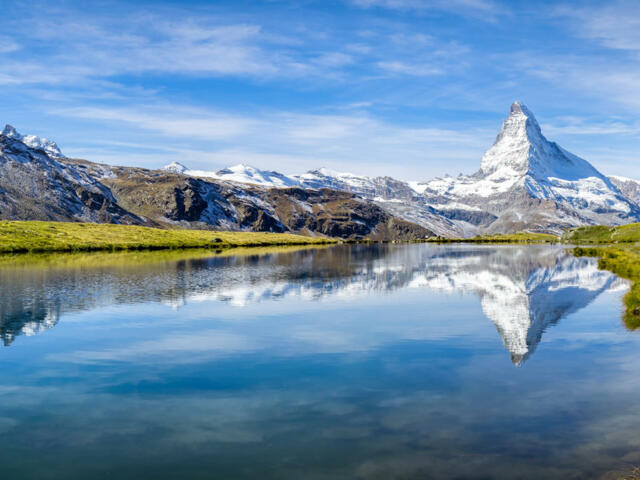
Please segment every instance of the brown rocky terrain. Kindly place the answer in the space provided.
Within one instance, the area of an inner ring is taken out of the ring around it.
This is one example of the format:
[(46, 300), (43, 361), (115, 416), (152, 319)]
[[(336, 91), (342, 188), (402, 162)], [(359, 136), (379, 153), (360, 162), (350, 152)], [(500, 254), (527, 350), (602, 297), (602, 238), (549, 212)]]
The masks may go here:
[(371, 201), (353, 193), (331, 189), (275, 188), (263, 188), (232, 182), (192, 177), (179, 173), (130, 167), (115, 167), (48, 154), (45, 150), (27, 146), (20, 138), (0, 134), (0, 219), (74, 221), (144, 225), (165, 228), (187, 228), (299, 233), (303, 235), (391, 241), (416, 239), (435, 235), (429, 229), (396, 217)]

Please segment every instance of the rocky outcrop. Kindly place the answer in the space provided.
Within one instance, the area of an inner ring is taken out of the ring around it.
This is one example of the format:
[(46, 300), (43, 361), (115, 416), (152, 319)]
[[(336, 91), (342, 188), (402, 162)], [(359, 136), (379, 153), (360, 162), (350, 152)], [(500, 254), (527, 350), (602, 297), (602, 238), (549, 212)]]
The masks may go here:
[(348, 192), (325, 189), (316, 190), (297, 187), (274, 189), (266, 189), (255, 186), (191, 177), (177, 173), (119, 167), (112, 170), (113, 174), (102, 180), (109, 186), (118, 202), (129, 210), (158, 224), (175, 223), (202, 228), (244, 229), (253, 231), (292, 232), (308, 235), (318, 235), (348, 239), (405, 240), (434, 236), (433, 232), (416, 224), (394, 217), (372, 202)]
[(145, 224), (144, 220), (123, 209), (115, 200), (109, 188), (82, 170), (51, 157), (42, 148), (31, 148), (19, 139), (0, 134), (0, 219), (75, 221), (84, 221), (129, 224)]
[[(114, 167), (64, 157), (53, 142), (31, 136), (23, 136), (7, 126), (0, 135), (0, 219), (75, 221), (133, 224), (149, 226), (258, 231), (263, 232), (290, 232), (353, 239), (398, 240), (421, 238), (435, 235), (432, 231), (393, 216), (371, 201), (348, 192), (325, 189), (316, 190), (297, 187), (280, 189), (261, 188), (257, 186), (184, 175), (177, 167), (164, 171), (127, 167)], [(28, 139), (34, 146), (25, 144)]]
[(640, 181), (629, 178), (617, 176), (610, 176), (609, 179), (628, 200), (637, 204), (640, 204)]

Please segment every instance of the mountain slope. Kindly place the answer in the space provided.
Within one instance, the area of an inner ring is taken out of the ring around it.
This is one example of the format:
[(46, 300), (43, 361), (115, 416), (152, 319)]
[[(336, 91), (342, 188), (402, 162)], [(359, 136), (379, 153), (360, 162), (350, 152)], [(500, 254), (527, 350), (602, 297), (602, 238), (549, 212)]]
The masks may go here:
[(441, 178), (426, 182), (406, 182), (389, 177), (369, 177), (320, 168), (298, 175), (287, 175), (243, 165), (238, 165), (214, 172), (195, 171), (178, 164), (169, 165), (164, 169), (192, 176), (257, 185), (266, 188), (278, 188), (329, 189), (349, 192), (374, 202), (389, 214), (420, 225), (442, 236), (453, 237), (469, 236), (480, 233), (508, 233), (522, 230), (558, 234), (568, 227), (597, 224), (616, 225), (640, 220), (640, 181), (605, 176), (589, 163), (545, 138), (535, 117), (525, 105), (515, 101), (493, 145), (483, 156), (480, 168), (475, 174)]
[(286, 175), (278, 172), (264, 170), (241, 164), (230, 167), (214, 172), (192, 170), (181, 164), (175, 162), (162, 168), (163, 171), (182, 174), (205, 179), (212, 179), (239, 184), (247, 184), (265, 188), (289, 188), (296, 187), (306, 190), (332, 190), (352, 193), (362, 198), (373, 202), (389, 215), (417, 224), (439, 236), (452, 237), (464, 237), (464, 231), (448, 219), (438, 214), (426, 203), (424, 198), (413, 189), (409, 183), (389, 177), (369, 177), (334, 171), (323, 168), (312, 170), (300, 175)]
[(628, 200), (637, 204), (640, 204), (640, 181), (629, 178), (618, 176), (609, 176), (609, 179)]
[[(609, 224), (614, 225), (635, 221), (640, 217), (640, 208), (621, 193), (613, 183), (586, 161), (568, 152), (544, 137), (534, 115), (523, 105), (516, 101), (512, 106), (493, 145), (483, 156), (480, 170), (473, 175), (454, 178), (437, 179), (423, 184), (425, 198), (437, 211), (450, 218), (483, 227), (484, 231), (504, 233), (522, 229), (559, 234), (563, 228), (587, 224)], [(469, 211), (479, 211), (489, 215), (479, 219), (469, 218)]]
[(347, 192), (299, 188), (267, 189), (258, 186), (183, 175), (184, 167), (176, 163), (167, 172), (128, 167), (115, 167), (64, 157), (54, 143), (32, 136), (22, 136), (8, 125), (0, 135), (0, 219), (78, 221), (172, 227), (270, 232), (293, 232), (313, 236), (333, 236), (350, 239), (405, 240), (436, 235), (433, 231), (393, 216), (372, 202)]
[(114, 167), (111, 174), (103, 180), (111, 189), (121, 205), (131, 211), (166, 225), (179, 225), (183, 227), (212, 228), (259, 231), (288, 232), (353, 239), (366, 238), (378, 240), (405, 240), (435, 236), (433, 231), (389, 214), (374, 203), (350, 193), (327, 189), (304, 189), (297, 187), (275, 189), (192, 177), (176, 173), (119, 167)]
[(27, 138), (38, 138), (32, 136), (22, 137), (11, 127), (7, 126), (0, 135), (0, 219), (82, 221), (133, 224), (145, 224), (144, 220), (126, 211), (119, 206), (108, 188), (81, 169), (61, 162), (63, 156), (56, 159), (51, 157), (42, 146), (43, 142), (35, 141), (36, 148), (25, 144), (23, 140)]

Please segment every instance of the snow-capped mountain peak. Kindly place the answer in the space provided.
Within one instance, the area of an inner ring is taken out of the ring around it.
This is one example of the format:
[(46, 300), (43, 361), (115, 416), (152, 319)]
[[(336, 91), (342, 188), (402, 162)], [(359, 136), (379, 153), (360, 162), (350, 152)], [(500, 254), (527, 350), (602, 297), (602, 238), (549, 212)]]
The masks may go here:
[(407, 182), (387, 177), (371, 177), (319, 168), (297, 175), (287, 175), (240, 164), (214, 172), (184, 169), (180, 172), (189, 175), (257, 185), (264, 188), (297, 187), (307, 189), (329, 189), (349, 192), (374, 202), (392, 214), (423, 226), (440, 235), (451, 236), (468, 236), (483, 232), (509, 232), (523, 230), (557, 233), (568, 227), (587, 224), (604, 224), (613, 225), (640, 220), (639, 189), (635, 184), (605, 177), (587, 161), (565, 150), (545, 137), (534, 115), (524, 103), (516, 101), (512, 105), (493, 144), (482, 158), (480, 169), (473, 175), (446, 176), (426, 182)]
[(193, 170), (177, 162), (173, 162), (161, 169), (173, 173), (178, 173), (198, 177), (211, 178), (219, 180), (236, 182), (241, 183), (253, 184), (268, 188), (275, 187), (287, 187), (299, 185), (298, 179), (273, 171), (262, 170), (252, 166), (244, 164), (238, 164), (215, 171)]
[(288, 176), (275, 171), (269, 171), (263, 170), (244, 164), (240, 164), (225, 168), (216, 172), (217, 178), (244, 183), (251, 183), (268, 187), (286, 187), (299, 185), (297, 180)]
[(43, 151), (53, 158), (65, 158), (57, 144), (53, 141), (33, 135), (22, 135), (11, 125), (7, 124), (2, 131), (0, 135), (17, 140), (34, 149)]
[(515, 101), (511, 106), (509, 115), (504, 121), (501, 129), (493, 145), (483, 156), (481, 164), (481, 174), (499, 179), (505, 179), (520, 175), (526, 174), (538, 180), (546, 179), (550, 177), (574, 180), (591, 177), (604, 178), (591, 164), (559, 147), (556, 143), (546, 139), (533, 113), (523, 103)]
[[(563, 149), (545, 138), (537, 121), (529, 109), (522, 102), (514, 102), (493, 145), (483, 156), (480, 169), (476, 174), (454, 178), (436, 179), (426, 183), (423, 194), (436, 210), (453, 220), (469, 222), (491, 232), (508, 232), (521, 229), (559, 233), (566, 227), (587, 224), (620, 224), (640, 219), (640, 210), (634, 202), (623, 196), (618, 188), (587, 161)], [(470, 215), (469, 207), (478, 209), (489, 215)]]
[(173, 173), (177, 173), (182, 174), (188, 170), (188, 168), (184, 165), (178, 162), (175, 161), (161, 168), (161, 170), (162, 170)]
[(537, 147), (544, 147), (544, 143), (548, 143), (542, 134), (539, 124), (528, 108), (522, 102), (515, 102), (511, 105), (509, 115), (504, 121), (501, 129), (493, 145), (483, 156), (481, 164), (481, 172), (485, 175), (491, 175), (497, 173), (504, 175), (526, 173), (530, 167), (530, 156)]

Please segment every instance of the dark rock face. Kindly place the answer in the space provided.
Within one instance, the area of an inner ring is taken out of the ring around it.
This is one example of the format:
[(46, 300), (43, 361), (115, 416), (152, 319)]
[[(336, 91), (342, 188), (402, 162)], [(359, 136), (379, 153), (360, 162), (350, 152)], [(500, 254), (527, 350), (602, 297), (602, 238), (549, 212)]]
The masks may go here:
[(240, 230), (267, 232), (290, 232), (308, 235), (319, 235), (352, 239), (394, 240), (420, 238), (435, 235), (430, 230), (395, 217), (372, 202), (349, 192), (326, 189), (314, 190), (297, 187), (272, 189), (187, 176), (177, 172), (155, 171), (138, 168), (112, 167), (79, 160), (49, 157), (44, 150), (31, 148), (17, 139), (0, 135), (0, 219), (76, 221), (135, 224), (160, 227), (179, 226), (185, 228)]
[(187, 179), (184, 185), (174, 187), (174, 196), (173, 207), (167, 216), (172, 219), (176, 220), (197, 221), (207, 206), (207, 202), (202, 198), (197, 190), (196, 182), (191, 179)]
[(49, 157), (44, 151), (31, 149), (18, 140), (0, 135), (0, 218), (8, 220), (37, 220), (82, 221), (134, 224), (144, 223), (142, 220), (119, 206), (108, 188), (81, 170)]
[[(140, 218), (144, 224), (158, 226), (178, 225), (185, 228), (243, 230), (280, 233), (289, 232), (307, 235), (319, 235), (349, 239), (402, 240), (422, 238), (436, 235), (431, 230), (393, 216), (372, 202), (349, 192), (326, 189), (313, 190), (299, 187), (281, 188), (269, 188), (191, 177), (176, 172), (156, 171), (137, 168), (103, 166), (83, 161), (84, 171), (96, 176), (100, 176), (100, 180), (111, 193), (118, 205)], [(68, 159), (67, 164), (75, 162)]]

